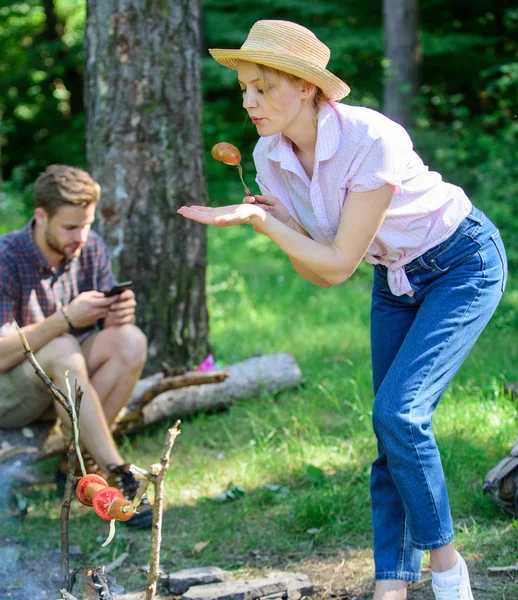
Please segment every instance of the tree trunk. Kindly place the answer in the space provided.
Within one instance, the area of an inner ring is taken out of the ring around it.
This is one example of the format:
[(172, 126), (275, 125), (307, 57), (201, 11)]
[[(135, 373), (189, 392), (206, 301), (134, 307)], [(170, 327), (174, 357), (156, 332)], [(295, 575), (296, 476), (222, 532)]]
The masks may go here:
[(383, 0), (385, 58), (387, 62), (384, 83), (384, 101), (383, 112), (387, 116), (405, 127), (411, 126), (413, 110), (412, 103), (418, 91), (419, 69), (421, 61), (421, 51), (419, 27), (419, 7), (418, 0)]
[(159, 371), (162, 360), (174, 365), (192, 365), (202, 360), (208, 352), (208, 320), (205, 291), (206, 247), (206, 228), (177, 215), (176, 210), (184, 204), (206, 204), (207, 194), (204, 172), (201, 109), (199, 17), (200, 7), (197, 0), (88, 0), (85, 41), (87, 55), (85, 91), (88, 169), (102, 187), (99, 221), (99, 229), (111, 252), (116, 276), (121, 280), (132, 279), (137, 299), (137, 323), (149, 338), (148, 372)]
[(40, 36), (48, 42), (54, 42), (58, 41), (61, 42), (61, 37), (58, 31), (58, 21), (55, 9), (53, 0), (43, 0), (43, 4), (45, 15), (45, 28)]

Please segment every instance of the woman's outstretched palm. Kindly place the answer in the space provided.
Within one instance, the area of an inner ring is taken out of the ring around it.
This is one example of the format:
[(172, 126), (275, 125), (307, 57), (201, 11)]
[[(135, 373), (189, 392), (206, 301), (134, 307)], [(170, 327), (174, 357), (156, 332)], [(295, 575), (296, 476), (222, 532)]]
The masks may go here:
[(216, 208), (201, 206), (184, 206), (179, 209), (178, 213), (185, 217), (203, 224), (210, 225), (215, 225), (221, 227), (240, 224), (256, 224), (264, 220), (266, 216), (265, 212), (261, 207), (250, 204), (236, 204)]

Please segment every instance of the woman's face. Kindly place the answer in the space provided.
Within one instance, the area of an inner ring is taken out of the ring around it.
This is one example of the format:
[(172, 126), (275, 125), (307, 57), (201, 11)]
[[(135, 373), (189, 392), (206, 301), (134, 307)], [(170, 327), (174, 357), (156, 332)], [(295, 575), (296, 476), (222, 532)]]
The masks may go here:
[(297, 120), (303, 108), (307, 106), (303, 101), (306, 96), (303, 81), (298, 85), (291, 83), (283, 78), (267, 72), (264, 77), (268, 90), (263, 89), (259, 70), (256, 64), (248, 62), (241, 61), (238, 70), (238, 78), (243, 98), (243, 105), (253, 123), (256, 125), (258, 133), (261, 137), (273, 135), (280, 132), (288, 134), (291, 127)]

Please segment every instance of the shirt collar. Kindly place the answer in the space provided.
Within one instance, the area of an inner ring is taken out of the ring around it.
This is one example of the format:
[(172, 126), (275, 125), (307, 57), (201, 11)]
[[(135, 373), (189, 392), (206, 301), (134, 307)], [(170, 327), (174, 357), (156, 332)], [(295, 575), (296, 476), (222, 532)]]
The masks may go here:
[(51, 269), (33, 238), (33, 230), (35, 222), (33, 217), (21, 231), (20, 238), (27, 255), (39, 270), (51, 271)]
[(315, 161), (318, 162), (330, 159), (337, 151), (339, 146), (341, 129), (340, 120), (338, 115), (332, 104), (326, 102), (321, 108), (318, 116), (317, 129), (317, 143), (316, 148)]
[(280, 169), (293, 172), (304, 180), (308, 180), (293, 150), (292, 143), (287, 137), (280, 133), (273, 136), (271, 140), (268, 144), (268, 151), (267, 158), (273, 161), (280, 163)]

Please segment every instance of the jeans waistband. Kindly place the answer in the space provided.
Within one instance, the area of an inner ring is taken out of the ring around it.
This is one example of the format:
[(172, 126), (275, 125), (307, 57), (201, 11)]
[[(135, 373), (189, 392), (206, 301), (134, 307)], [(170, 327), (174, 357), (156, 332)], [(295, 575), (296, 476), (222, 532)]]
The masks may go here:
[(480, 210), (473, 205), (469, 214), (466, 216), (456, 229), (447, 239), (423, 253), (422, 255), (414, 259), (405, 266), (405, 271), (408, 273), (422, 266), (422, 257), (431, 256), (435, 256), (444, 252), (456, 243), (460, 236), (464, 235), (469, 229), (473, 227), (473, 222), (480, 226), (476, 228), (477, 233), (483, 225), (488, 221), (487, 216)]

